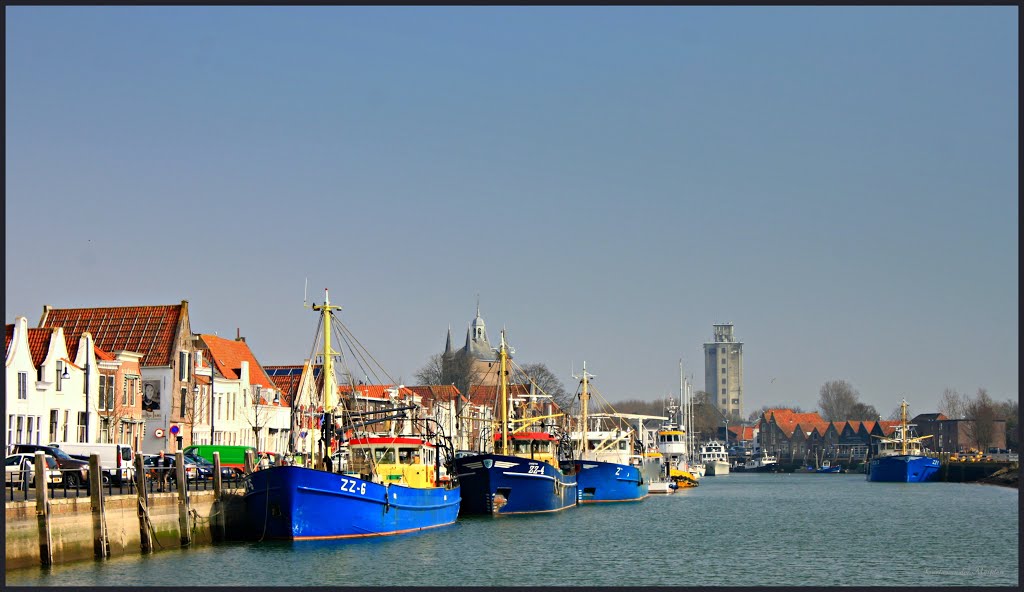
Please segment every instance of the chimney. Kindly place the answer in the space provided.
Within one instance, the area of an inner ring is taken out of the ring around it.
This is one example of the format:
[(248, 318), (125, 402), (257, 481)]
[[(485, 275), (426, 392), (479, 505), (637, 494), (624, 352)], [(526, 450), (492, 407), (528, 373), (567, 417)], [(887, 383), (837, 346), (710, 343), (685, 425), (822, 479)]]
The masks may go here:
[(239, 341), (244, 343), (246, 341), (245, 338), (240, 335), (240, 328), (236, 328), (236, 341)]

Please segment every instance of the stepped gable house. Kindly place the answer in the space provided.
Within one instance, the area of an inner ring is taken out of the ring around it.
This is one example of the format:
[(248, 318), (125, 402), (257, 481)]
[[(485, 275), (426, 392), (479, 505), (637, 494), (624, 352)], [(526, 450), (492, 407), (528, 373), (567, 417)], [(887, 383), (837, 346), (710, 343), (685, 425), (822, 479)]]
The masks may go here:
[[(19, 443), (44, 444), (57, 441), (78, 442), (92, 441), (96, 434), (97, 413), (88, 411), (96, 409), (97, 386), (100, 377), (96, 373), (96, 359), (91, 337), (87, 332), (81, 338), (81, 344), (76, 342), (74, 361), (69, 353), (62, 327), (46, 328), (29, 328), (26, 317), (16, 317), (15, 323), (5, 325), (6, 356), (5, 360), (7, 431), (6, 445)], [(85, 374), (92, 368), (92, 376)], [(93, 400), (86, 404), (90, 394)]]
[[(139, 361), (142, 381), (141, 418), (145, 423), (140, 440), (141, 452), (154, 453), (164, 450), (171, 452), (178, 449), (179, 441), (171, 435), (171, 427), (178, 426), (179, 436), (190, 437), (181, 426), (185, 416), (184, 403), (195, 382), (192, 370), (191, 335), (187, 300), (182, 300), (180, 304), (168, 305), (61, 309), (46, 305), (39, 323), (40, 328), (62, 328), (68, 339), (76, 341), (85, 333), (89, 333), (98, 347), (107, 352), (133, 352), (142, 356)], [(186, 446), (191, 442), (182, 440), (179, 445)]]

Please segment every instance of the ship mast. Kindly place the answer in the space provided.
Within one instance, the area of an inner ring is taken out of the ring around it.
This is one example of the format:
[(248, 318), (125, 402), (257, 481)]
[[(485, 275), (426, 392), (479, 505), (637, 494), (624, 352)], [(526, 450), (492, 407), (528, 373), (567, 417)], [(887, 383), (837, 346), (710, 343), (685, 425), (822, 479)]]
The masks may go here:
[(908, 430), (906, 412), (907, 404), (904, 398), (901, 404), (901, 455), (907, 455), (907, 444)]
[[(579, 457), (582, 461), (587, 450), (588, 410), (589, 393), (588, 390), (588, 379), (594, 375), (587, 374), (586, 367), (584, 360), (581, 378), (582, 378), (581, 403), (582, 421), (580, 447), (580, 452)], [(574, 378), (577, 378), (574, 374)]]
[(336, 387), (333, 366), (333, 356), (337, 353), (332, 351), (331, 344), (331, 310), (340, 310), (342, 306), (332, 306), (329, 302), (329, 293), (325, 288), (325, 299), (322, 305), (313, 304), (311, 308), (321, 312), (321, 320), (323, 328), (324, 342), (322, 371), (324, 375), (323, 390), (324, 413), (321, 436), (322, 442), (324, 446), (325, 454), (330, 454), (329, 448), (334, 429), (334, 413), (336, 405)]
[(507, 388), (507, 360), (508, 354), (505, 341), (504, 330), (502, 330), (499, 352), (499, 358), (500, 364), (499, 368), (500, 378), (500, 386), (502, 410), (502, 454), (508, 455), (508, 416), (507, 401), (508, 397)]

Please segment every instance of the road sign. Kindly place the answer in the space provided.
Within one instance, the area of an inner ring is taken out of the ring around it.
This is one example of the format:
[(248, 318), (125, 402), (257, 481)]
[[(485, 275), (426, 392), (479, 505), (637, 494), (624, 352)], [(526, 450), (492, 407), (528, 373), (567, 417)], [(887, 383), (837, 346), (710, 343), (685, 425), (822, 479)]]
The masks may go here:
[(170, 432), (172, 435), (176, 435), (179, 433), (180, 429), (178, 425), (172, 425), (170, 428)]
[(154, 436), (157, 438), (163, 438), (164, 436), (164, 430), (160, 428), (157, 428), (154, 432)]

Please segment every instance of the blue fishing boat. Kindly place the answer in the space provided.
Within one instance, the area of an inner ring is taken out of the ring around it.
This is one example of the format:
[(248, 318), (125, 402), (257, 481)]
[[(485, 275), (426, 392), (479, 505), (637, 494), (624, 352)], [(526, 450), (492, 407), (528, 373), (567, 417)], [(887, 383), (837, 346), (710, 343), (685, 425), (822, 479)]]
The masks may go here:
[(905, 400), (901, 403), (901, 423), (897, 426), (892, 437), (881, 437), (878, 446), (878, 453), (869, 463), (867, 479), (873, 482), (893, 482), (918, 483), (931, 480), (938, 472), (941, 462), (936, 458), (924, 456), (921, 442), (931, 436), (914, 437), (912, 433), (913, 424), (907, 424), (907, 404)]
[(840, 473), (842, 470), (842, 465), (832, 465), (829, 460), (825, 460), (821, 462), (821, 466), (814, 470), (815, 473)]
[[(438, 430), (428, 437), (421, 434), (358, 437), (348, 442), (349, 461), (346, 473), (336, 472), (336, 468), (321, 460), (317, 468), (294, 466), (275, 466), (253, 472), (246, 477), (244, 500), (248, 523), (255, 538), (297, 540), (337, 539), (404, 534), (451, 524), (457, 519), (460, 503), (460, 489), (456, 481), (441, 478), (441, 458), (452, 458), (451, 444)], [(351, 416), (337, 406), (333, 359), (339, 354), (330, 349), (335, 306), (331, 306), (325, 290), (325, 304), (311, 307), (321, 312), (323, 344), (322, 391), (325, 412), (322, 420), (321, 459), (330, 457), (330, 441), (343, 438), (350, 429), (405, 417), (404, 411), (415, 410), (415, 406), (395, 407), (379, 412), (357, 414), (362, 421), (339, 430), (334, 415), (340, 410), (341, 420)], [(349, 334), (342, 325), (341, 335)], [(367, 419), (375, 413), (382, 417)], [(396, 396), (401, 388), (393, 389)]]
[(461, 455), (455, 459), (455, 471), (460, 484), (462, 497), (460, 514), (504, 515), (554, 512), (577, 506), (577, 483), (575, 473), (563, 471), (558, 465), (558, 439), (552, 434), (542, 431), (526, 431), (510, 432), (508, 406), (508, 373), (509, 351), (502, 331), (499, 352), (499, 391), (501, 402), (501, 430), (493, 436), (492, 451)]
[(562, 462), (562, 468), (571, 470), (574, 464), (580, 504), (643, 501), (648, 495), (649, 483), (642, 475), (642, 457), (632, 455), (633, 432), (629, 429), (605, 429), (589, 430), (588, 420), (592, 419), (603, 420), (612, 416), (604, 414), (588, 419), (589, 379), (594, 376), (588, 373), (584, 362), (581, 380), (581, 406), (580, 429), (569, 435), (577, 451), (577, 460)]

